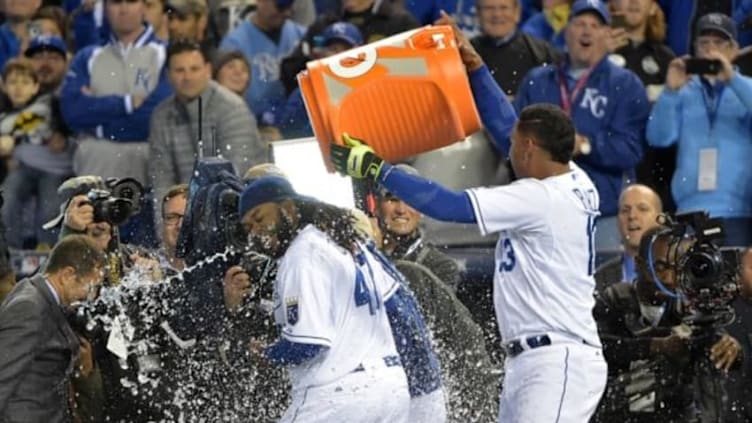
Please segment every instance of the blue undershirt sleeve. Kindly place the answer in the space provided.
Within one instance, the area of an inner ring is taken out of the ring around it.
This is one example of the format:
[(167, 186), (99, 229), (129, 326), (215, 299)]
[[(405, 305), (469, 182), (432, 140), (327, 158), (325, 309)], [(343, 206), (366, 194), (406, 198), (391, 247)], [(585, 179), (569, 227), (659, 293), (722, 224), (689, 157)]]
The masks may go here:
[(264, 354), (269, 362), (275, 365), (283, 366), (288, 365), (298, 365), (313, 358), (323, 350), (324, 346), (309, 344), (292, 342), (282, 338), (280, 340), (266, 349)]
[(469, 74), (469, 80), (476, 105), (483, 125), (490, 135), (491, 140), (498, 153), (504, 157), (508, 157), (510, 146), (510, 136), (517, 118), (516, 111), (494, 79), (486, 65)]
[(416, 175), (411, 175), (385, 162), (378, 178), (378, 183), (398, 198), (422, 213), (434, 219), (457, 223), (476, 223), (476, 217), (468, 195), (464, 192), (455, 192), (447, 189), (437, 183)]

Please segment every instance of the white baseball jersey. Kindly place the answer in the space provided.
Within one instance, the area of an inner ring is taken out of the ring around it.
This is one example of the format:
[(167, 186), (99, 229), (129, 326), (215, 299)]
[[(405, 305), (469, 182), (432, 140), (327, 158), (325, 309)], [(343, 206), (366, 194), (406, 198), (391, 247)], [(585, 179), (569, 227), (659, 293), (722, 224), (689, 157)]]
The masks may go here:
[(397, 355), (390, 327), (382, 299), (384, 294), (370, 275), (357, 269), (352, 255), (340, 247), (316, 227), (309, 225), (302, 230), (291, 243), (279, 266), (275, 288), (275, 297), (278, 302), (275, 312), (275, 320), (281, 327), (281, 336), (292, 342), (320, 345), (327, 348), (323, 352), (305, 363), (289, 368), (293, 390), (323, 385), (336, 380), (350, 373), (359, 366), (369, 363), (383, 363), (385, 357)]
[(494, 304), (502, 339), (508, 341), (522, 337), (550, 332), (564, 333), (583, 340), (594, 346), (601, 346), (592, 312), (594, 304), (594, 222), (599, 213), (599, 199), (597, 191), (591, 180), (579, 167), (570, 162), (571, 171), (565, 174), (540, 180), (529, 178), (519, 180), (505, 186), (467, 189), (481, 232), (485, 234), (501, 232), (495, 253)]

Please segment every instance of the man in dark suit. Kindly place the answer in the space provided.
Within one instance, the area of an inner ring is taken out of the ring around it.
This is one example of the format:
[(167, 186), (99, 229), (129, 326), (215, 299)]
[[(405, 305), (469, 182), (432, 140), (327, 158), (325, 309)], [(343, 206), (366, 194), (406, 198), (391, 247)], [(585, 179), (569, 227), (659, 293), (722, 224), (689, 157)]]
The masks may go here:
[(0, 308), (0, 423), (53, 423), (70, 421), (69, 402), (69, 384), (78, 356), (80, 341), (69, 325), (64, 314), (64, 308), (94, 295), (103, 278), (104, 255), (90, 238), (82, 235), (67, 236), (51, 251), (45, 272), (23, 280), (15, 286)]

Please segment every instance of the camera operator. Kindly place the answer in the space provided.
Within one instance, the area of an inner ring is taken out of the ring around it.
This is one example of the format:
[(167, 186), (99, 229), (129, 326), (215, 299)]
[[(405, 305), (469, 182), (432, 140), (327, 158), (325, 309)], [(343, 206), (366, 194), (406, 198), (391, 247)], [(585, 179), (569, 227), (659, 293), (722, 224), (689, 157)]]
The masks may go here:
[[(284, 372), (253, 357), (248, 350), (249, 339), (270, 343), (276, 338), (276, 327), (271, 316), (273, 305), (271, 296), (274, 267), (272, 261), (264, 256), (247, 251), (247, 234), (241, 233), (236, 203), (230, 207), (223, 206), (233, 194), (238, 194), (243, 182), (235, 175), (226, 174), (218, 180), (201, 182), (191, 194), (179, 223), (176, 253), (185, 263), (186, 268), (181, 278), (172, 281), (170, 301), (175, 311), (174, 316), (167, 319), (174, 335), (182, 341), (168, 351), (165, 373), (175, 397), (188, 399), (168, 406), (172, 415), (181, 414), (186, 421), (242, 421), (265, 422), (277, 421), (287, 406), (289, 398)], [(246, 181), (270, 174), (280, 175), (281, 171), (268, 163), (253, 167), (243, 176)], [(211, 173), (215, 164), (198, 162), (197, 172)]]
[[(691, 336), (687, 326), (682, 324), (687, 311), (683, 303), (660, 290), (655, 283), (658, 278), (668, 290), (678, 287), (677, 261), (690, 245), (686, 243), (674, 243), (664, 227), (660, 226), (646, 231), (640, 243), (640, 251), (636, 261), (638, 275), (635, 283), (625, 282), (609, 286), (597, 299), (594, 311), (609, 370), (608, 385), (593, 422), (646, 422), (713, 421), (718, 412), (717, 406), (711, 406), (720, 400), (721, 392), (706, 392), (700, 387), (721, 380), (721, 373), (709, 374), (697, 371), (697, 364), (708, 358), (716, 369), (726, 372), (735, 364), (741, 351), (740, 343), (734, 338), (717, 330), (713, 333), (708, 349), (706, 340)], [(649, 257), (653, 258), (651, 267)]]

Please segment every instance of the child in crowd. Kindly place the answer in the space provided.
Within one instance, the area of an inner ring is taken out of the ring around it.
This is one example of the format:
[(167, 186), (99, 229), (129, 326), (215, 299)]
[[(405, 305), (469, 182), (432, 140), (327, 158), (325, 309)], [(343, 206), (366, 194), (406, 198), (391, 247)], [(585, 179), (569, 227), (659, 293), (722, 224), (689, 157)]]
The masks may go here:
[(221, 53), (215, 61), (213, 79), (223, 86), (229, 89), (238, 95), (244, 97), (250, 83), (251, 77), (249, 63), (241, 51), (233, 50)]
[(39, 95), (40, 84), (31, 62), (24, 58), (9, 60), (2, 71), (3, 84), (2, 88), (8, 99), (10, 108), (0, 115), (0, 158), (8, 161), (8, 175), (4, 183), (5, 206), (2, 214), (6, 225), (17, 229), (8, 232), (8, 244), (14, 248), (34, 247), (34, 245), (24, 245), (24, 231), (18, 230), (28, 203), (34, 198), (36, 206), (32, 208), (34, 235), (39, 244), (53, 245), (57, 235), (42, 230), (41, 225), (56, 215), (60, 202), (56, 188), (72, 174), (72, 155), (66, 139), (58, 128), (59, 119), (52, 115), (52, 95)]

